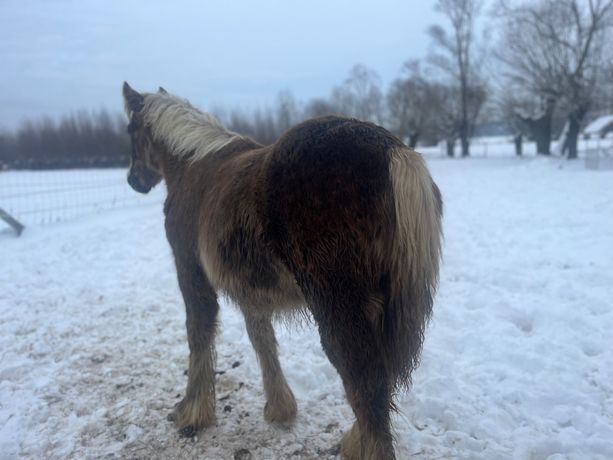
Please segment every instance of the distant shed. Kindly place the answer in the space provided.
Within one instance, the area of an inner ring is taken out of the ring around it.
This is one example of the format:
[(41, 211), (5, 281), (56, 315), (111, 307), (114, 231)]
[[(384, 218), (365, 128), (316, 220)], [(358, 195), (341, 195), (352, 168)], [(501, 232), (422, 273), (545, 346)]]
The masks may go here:
[(586, 127), (583, 132), (586, 139), (595, 138), (602, 138), (606, 137), (608, 133), (613, 133), (613, 113), (612, 115), (608, 115), (597, 118), (590, 123)]

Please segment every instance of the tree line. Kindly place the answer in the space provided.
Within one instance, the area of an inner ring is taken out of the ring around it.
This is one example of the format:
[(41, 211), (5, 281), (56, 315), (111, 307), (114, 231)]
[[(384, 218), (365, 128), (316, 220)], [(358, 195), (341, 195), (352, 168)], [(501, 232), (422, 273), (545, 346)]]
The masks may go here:
[(127, 165), (130, 157), (130, 140), (127, 133), (125, 115), (118, 113), (112, 114), (104, 109), (95, 112), (82, 111), (61, 117), (58, 121), (47, 116), (35, 121), (26, 121), (13, 133), (0, 133), (0, 168), (25, 169), (56, 169), (86, 167), (114, 167)]
[[(613, 47), (605, 45), (612, 42), (613, 16), (613, 0), (497, 0), (489, 11), (484, 11), (482, 0), (437, 0), (435, 7), (442, 21), (426, 30), (432, 44), (426, 58), (410, 60), (403, 65), (400, 74), (385, 91), (376, 70), (356, 64), (341, 83), (332, 88), (329, 95), (301, 103), (288, 91), (281, 91), (271, 106), (253, 111), (237, 109), (218, 109), (213, 111), (229, 129), (252, 137), (262, 143), (271, 143), (287, 128), (307, 118), (333, 113), (343, 114), (384, 125), (410, 145), (445, 143), (447, 155), (454, 156), (457, 144), (462, 156), (470, 156), (470, 141), (479, 122), (497, 120), (515, 137), (516, 154), (521, 154), (523, 139), (535, 141), (538, 154), (550, 155), (553, 136), (562, 135), (561, 152), (570, 159), (577, 157), (577, 143), (581, 129), (589, 119), (600, 113), (613, 113)], [(127, 163), (130, 149), (123, 115), (103, 111), (94, 113), (82, 112), (64, 117), (57, 122), (47, 118), (34, 122), (26, 122), (14, 133), (0, 134), (0, 164), (18, 167), (115, 166)]]

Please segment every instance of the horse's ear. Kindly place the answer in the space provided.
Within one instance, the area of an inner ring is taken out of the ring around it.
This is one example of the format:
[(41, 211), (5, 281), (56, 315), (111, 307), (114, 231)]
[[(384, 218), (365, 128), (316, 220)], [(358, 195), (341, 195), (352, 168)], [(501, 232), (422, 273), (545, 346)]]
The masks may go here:
[(162, 94), (166, 94), (165, 95), (169, 93), (164, 89), (164, 88), (160, 86), (158, 92)]
[(144, 97), (139, 93), (130, 87), (130, 85), (126, 82), (124, 82), (123, 87), (123, 94), (126, 106), (130, 111), (134, 112), (138, 112), (143, 109), (144, 103)]

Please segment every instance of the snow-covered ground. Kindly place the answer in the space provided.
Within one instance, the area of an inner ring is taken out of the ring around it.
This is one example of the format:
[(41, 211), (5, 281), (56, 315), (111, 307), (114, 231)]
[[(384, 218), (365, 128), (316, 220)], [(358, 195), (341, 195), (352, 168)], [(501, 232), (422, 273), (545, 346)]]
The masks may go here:
[[(277, 326), (282, 363), (299, 404), (296, 427), (287, 432), (268, 426), (261, 417), (264, 403), (259, 370), (238, 311), (223, 301), (221, 333), (218, 340), (217, 425), (192, 440), (180, 439), (166, 417), (184, 390), (188, 353), (184, 329), (184, 312), (163, 227), (160, 189), (147, 206), (120, 209), (59, 224), (28, 228), (19, 239), (7, 229), (0, 230), (0, 458), (82, 459), (87, 458), (232, 458), (246, 448), (254, 459), (302, 458), (334, 458), (340, 434), (351, 426), (352, 416), (338, 377), (321, 350), (313, 325)], [(400, 397), (401, 414), (395, 417), (398, 458), (525, 459), (613, 459), (613, 171), (586, 171), (581, 163), (529, 158), (446, 160), (432, 158), (428, 163), (444, 195), (446, 240), (440, 288), (424, 347), (421, 367), (415, 372), (412, 391)]]

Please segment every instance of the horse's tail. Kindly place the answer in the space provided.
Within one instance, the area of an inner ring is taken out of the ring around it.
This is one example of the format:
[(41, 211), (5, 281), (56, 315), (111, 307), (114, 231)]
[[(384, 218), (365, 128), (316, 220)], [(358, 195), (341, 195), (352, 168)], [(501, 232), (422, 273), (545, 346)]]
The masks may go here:
[(442, 201), (440, 191), (432, 179), (421, 155), (407, 148), (400, 148), (389, 151), (391, 181), (393, 190), (395, 225), (390, 253), (388, 254), (389, 286), (389, 297), (385, 311), (383, 337), (383, 346), (386, 357), (388, 373), (396, 387), (409, 386), (412, 370), (418, 365), (425, 326), (431, 314), (434, 294), (437, 286), (441, 253), (442, 233)]

